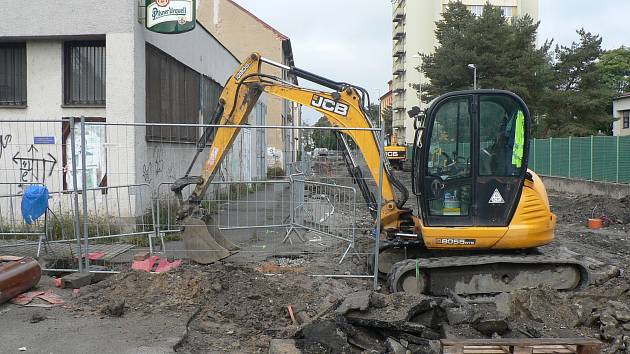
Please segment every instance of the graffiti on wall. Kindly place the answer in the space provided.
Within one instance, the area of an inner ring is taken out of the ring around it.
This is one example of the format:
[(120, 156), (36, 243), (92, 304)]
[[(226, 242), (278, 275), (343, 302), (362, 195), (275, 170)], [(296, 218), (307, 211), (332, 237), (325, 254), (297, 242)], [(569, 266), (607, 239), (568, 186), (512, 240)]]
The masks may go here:
[(145, 163), (142, 168), (143, 170), (143, 178), (146, 183), (151, 183), (154, 177), (158, 177), (162, 172), (164, 168), (164, 161), (162, 158), (163, 154), (163, 150), (161, 146), (159, 146), (153, 150), (153, 157), (150, 161)]
[(40, 154), (38, 149), (34, 145), (30, 145), (25, 155), (22, 155), (20, 151), (16, 152), (12, 159), (13, 163), (18, 165), (19, 169), (20, 179), (23, 182), (39, 182), (44, 183), (46, 178), (51, 176), (58, 161), (49, 153), (45, 154)]
[(0, 158), (1, 158), (5, 150), (12, 139), (12, 135), (8, 134), (2, 135), (1, 133), (0, 136)]

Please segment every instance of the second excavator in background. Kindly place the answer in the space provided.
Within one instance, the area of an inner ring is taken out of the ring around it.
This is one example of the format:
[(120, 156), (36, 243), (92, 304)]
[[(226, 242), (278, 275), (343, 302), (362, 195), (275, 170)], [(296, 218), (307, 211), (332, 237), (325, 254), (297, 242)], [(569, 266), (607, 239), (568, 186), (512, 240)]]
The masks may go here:
[[(415, 212), (405, 206), (409, 196), (407, 188), (396, 178), (389, 163), (385, 161), (381, 182), (380, 171), (383, 140), (372, 127), (368, 114), (369, 96), (365, 89), (347, 83), (334, 81), (298, 68), (276, 63), (255, 53), (248, 57), (226, 83), (211, 127), (206, 128), (197, 146), (197, 152), (186, 174), (172, 186), (181, 204), (179, 216), (184, 229), (182, 236), (191, 259), (206, 264), (225, 258), (237, 250), (208, 219), (212, 217), (202, 206), (202, 200), (223, 159), (262, 93), (289, 100), (316, 110), (328, 119), (333, 127), (338, 127), (337, 136), (345, 151), (345, 161), (373, 216), (380, 219), (380, 252), (372, 265), (387, 282), (390, 290), (416, 293), (445, 294), (450, 291), (460, 294), (494, 293), (544, 285), (563, 290), (579, 289), (589, 283), (589, 270), (580, 260), (569, 255), (540, 253), (536, 248), (552, 242), (557, 219), (551, 211), (545, 188), (540, 178), (527, 167), (529, 146), (530, 114), (524, 102), (512, 92), (496, 90), (474, 90), (449, 93), (435, 99), (426, 111), (413, 110), (410, 114), (415, 120), (416, 131), (412, 164), (412, 186), (419, 210)], [(277, 67), (289, 74), (325, 87), (332, 91), (306, 89), (260, 71), (263, 64)], [(359, 164), (349, 152), (348, 138), (356, 144), (375, 183), (370, 187)], [(208, 146), (209, 151), (199, 175), (190, 175), (197, 158)], [(381, 185), (382, 209), (378, 209), (373, 186)], [(184, 200), (181, 190), (191, 184), (195, 190)]]

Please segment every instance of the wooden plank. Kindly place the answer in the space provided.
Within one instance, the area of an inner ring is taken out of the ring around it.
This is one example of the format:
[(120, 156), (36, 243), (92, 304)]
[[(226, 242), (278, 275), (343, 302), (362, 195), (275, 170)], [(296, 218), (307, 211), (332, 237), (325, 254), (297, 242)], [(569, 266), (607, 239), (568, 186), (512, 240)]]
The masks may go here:
[(599, 340), (591, 338), (517, 338), (511, 339), (503, 338), (501, 339), (442, 339), (441, 342), (443, 346), (456, 345), (492, 345), (515, 346), (554, 345), (597, 345), (601, 346), (601, 342)]
[(561, 348), (543, 348), (533, 347), (533, 354), (574, 354), (575, 352), (566, 348), (567, 347)]
[(453, 344), (455, 345), (445, 346), (443, 349), (443, 354), (464, 354), (464, 345), (460, 344)]
[(568, 345), (537, 345), (533, 347), (537, 350), (569, 350), (570, 352), (574, 352), (574, 350), (570, 349)]
[(514, 354), (532, 354), (533, 352), (533, 348), (531, 347), (519, 346), (514, 348), (512, 352)]

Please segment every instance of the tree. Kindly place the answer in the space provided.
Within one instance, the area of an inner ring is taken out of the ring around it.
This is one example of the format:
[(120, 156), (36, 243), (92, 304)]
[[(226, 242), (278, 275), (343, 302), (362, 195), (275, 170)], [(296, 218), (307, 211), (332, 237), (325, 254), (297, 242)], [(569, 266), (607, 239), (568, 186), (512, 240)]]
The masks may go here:
[(443, 19), (437, 23), (436, 37), (440, 44), (433, 54), (421, 55), (423, 59), (421, 69), (430, 82), (422, 84), (422, 98), (428, 100), (447, 92), (473, 88), (473, 74), (467, 65), (471, 63), (476, 65), (478, 73), (478, 83), (480, 88), (490, 88), (503, 89), (515, 92), (527, 102), (533, 112), (537, 112), (540, 108), (541, 101), (545, 94), (545, 87), (550, 75), (550, 68), (547, 54), (551, 43), (546, 43), (540, 48), (536, 48), (536, 36), (539, 24), (534, 22), (528, 15), (508, 23), (498, 8), (488, 4), (484, 7), (483, 16), (475, 17), (461, 2), (451, 2), (443, 15)]
[(373, 126), (377, 127), (381, 126), (379, 121), (380, 117), (380, 106), (381, 105), (372, 103), (368, 108), (368, 113), (369, 117), (368, 117), (371, 121)]
[(624, 93), (630, 91), (630, 48), (622, 46), (620, 48), (608, 51), (603, 53), (597, 65), (598, 69), (602, 72), (602, 78), (606, 85), (607, 86), (618, 94)]
[(604, 79), (603, 72), (597, 63), (603, 52), (601, 48), (602, 38), (582, 29), (577, 32), (580, 37), (579, 42), (573, 42), (571, 46), (556, 46), (553, 56), (553, 64), (552, 87), (544, 99), (547, 113), (544, 123), (543, 137), (554, 136), (591, 135), (600, 131), (609, 132), (611, 128), (612, 118), (608, 108), (615, 93)]
[(393, 116), (391, 107), (384, 107), (383, 112), (382, 110), (381, 116), (383, 123), (385, 126), (385, 135), (387, 136), (391, 136), (392, 132), (393, 134), (392, 127), (392, 120)]
[[(316, 148), (326, 148), (330, 150), (336, 150), (337, 146), (337, 140), (333, 130), (314, 130), (311, 136), (313, 143)], [(319, 127), (330, 127), (331, 125), (326, 117), (322, 116), (315, 124), (314, 126)]]

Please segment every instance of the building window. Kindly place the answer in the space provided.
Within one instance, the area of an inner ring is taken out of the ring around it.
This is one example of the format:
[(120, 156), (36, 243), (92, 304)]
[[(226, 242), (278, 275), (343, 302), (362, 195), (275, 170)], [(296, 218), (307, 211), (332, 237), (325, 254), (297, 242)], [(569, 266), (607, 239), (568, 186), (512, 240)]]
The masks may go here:
[(507, 19), (511, 19), (514, 15), (514, 13), (515, 7), (511, 6), (502, 6), (500, 7), (502, 14), (502, 16)]
[[(200, 74), (155, 47), (146, 44), (146, 123), (175, 124), (199, 124), (200, 112)], [(200, 128), (194, 127), (147, 126), (147, 132), (146, 137), (147, 141), (178, 142), (197, 142), (199, 135)]]
[(627, 111), (623, 111), (623, 129), (629, 129), (630, 127), (630, 110), (625, 110)]
[(26, 98), (26, 48), (25, 43), (0, 43), (0, 106), (25, 106), (27, 102)]
[[(107, 137), (105, 125), (85, 124), (85, 140), (86, 164), (85, 168), (86, 178), (86, 188), (90, 189), (107, 186)], [(82, 163), (81, 134), (79, 122), (79, 118), (64, 118), (67, 120), (62, 123), (62, 140), (63, 190), (74, 190), (73, 179), (72, 161), (74, 158), (76, 162), (77, 184), (77, 189), (83, 189), (82, 176), (84, 169)], [(72, 156), (72, 143), (69, 119), (74, 119), (76, 124), (74, 125), (75, 145), (75, 156)], [(99, 117), (85, 117), (86, 122), (106, 122), (105, 118)]]
[(483, 10), (484, 6), (482, 5), (471, 5), (473, 6), (468, 6), (468, 7), (472, 14), (478, 17), (483, 15)]
[(66, 42), (64, 46), (64, 104), (69, 105), (105, 105), (106, 62), (105, 41), (75, 41), (71, 42)]

